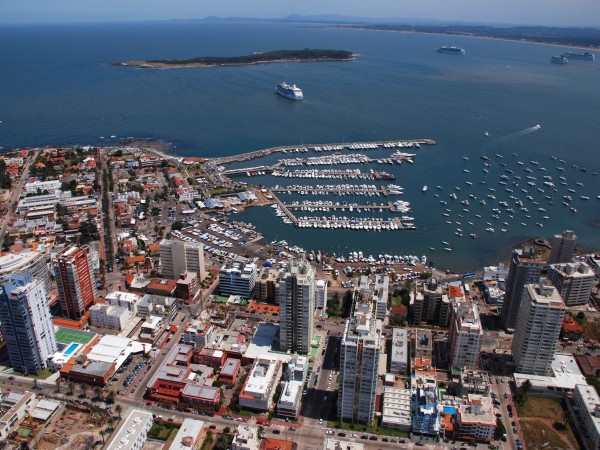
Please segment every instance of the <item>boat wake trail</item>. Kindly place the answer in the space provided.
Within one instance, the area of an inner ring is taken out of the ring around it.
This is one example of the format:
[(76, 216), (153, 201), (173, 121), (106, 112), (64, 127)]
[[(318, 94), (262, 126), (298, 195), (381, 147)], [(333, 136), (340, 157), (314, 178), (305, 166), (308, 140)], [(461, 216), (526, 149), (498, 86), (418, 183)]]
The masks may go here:
[(540, 129), (541, 129), (541, 124), (540, 126), (539, 124), (532, 127), (527, 128), (523, 130), (513, 133), (500, 137), (494, 140), (493, 143), (504, 143), (515, 139), (531, 133)]

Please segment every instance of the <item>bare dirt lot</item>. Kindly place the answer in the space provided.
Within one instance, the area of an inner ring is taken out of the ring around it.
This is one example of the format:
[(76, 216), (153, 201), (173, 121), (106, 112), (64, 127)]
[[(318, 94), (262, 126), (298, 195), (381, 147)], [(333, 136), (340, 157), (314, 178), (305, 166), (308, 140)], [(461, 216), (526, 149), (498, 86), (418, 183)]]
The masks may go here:
[(92, 412), (88, 410), (81, 410), (67, 405), (62, 415), (57, 421), (54, 426), (47, 431), (39, 442), (38, 448), (41, 450), (54, 450), (58, 448), (67, 448), (70, 450), (80, 450), (92, 448), (93, 442), (102, 441), (99, 431), (104, 427), (103, 425), (106, 420), (105, 414), (100, 414)]

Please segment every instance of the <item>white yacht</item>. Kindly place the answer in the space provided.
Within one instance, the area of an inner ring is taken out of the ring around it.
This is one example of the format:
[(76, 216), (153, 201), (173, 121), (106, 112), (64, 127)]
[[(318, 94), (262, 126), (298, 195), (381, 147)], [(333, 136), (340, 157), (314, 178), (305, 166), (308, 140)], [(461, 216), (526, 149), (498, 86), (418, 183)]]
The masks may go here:
[(275, 90), (275, 93), (289, 99), (296, 100), (303, 100), (303, 92), (299, 87), (294, 84), (291, 85), (285, 82), (278, 84)]

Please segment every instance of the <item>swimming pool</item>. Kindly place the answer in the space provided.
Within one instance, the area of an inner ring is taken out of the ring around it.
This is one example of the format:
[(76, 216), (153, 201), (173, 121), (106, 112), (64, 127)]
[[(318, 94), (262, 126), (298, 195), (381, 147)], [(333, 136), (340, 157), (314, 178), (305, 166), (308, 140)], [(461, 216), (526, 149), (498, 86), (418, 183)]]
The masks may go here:
[(443, 409), (444, 413), (454, 415), (456, 414), (456, 409), (455, 407), (447, 406), (443, 406)]
[(77, 348), (78, 348), (80, 344), (76, 343), (72, 343), (64, 350), (63, 354), (69, 356), (73, 353), (74, 353)]

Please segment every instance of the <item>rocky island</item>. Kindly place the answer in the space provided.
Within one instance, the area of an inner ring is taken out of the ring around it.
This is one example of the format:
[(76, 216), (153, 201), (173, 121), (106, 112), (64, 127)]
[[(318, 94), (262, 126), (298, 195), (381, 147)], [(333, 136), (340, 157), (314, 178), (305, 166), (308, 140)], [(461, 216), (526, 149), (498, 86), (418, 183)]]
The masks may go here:
[(257, 52), (251, 55), (218, 57), (220, 56), (197, 57), (186, 59), (147, 60), (116, 62), (111, 64), (118, 66), (125, 66), (145, 68), (171, 68), (204, 67), (235, 65), (244, 65), (287, 62), (309, 62), (332, 61), (347, 61), (355, 59), (355, 55), (351, 52), (342, 50), (302, 49), (300, 50), (281, 50), (266, 52)]

